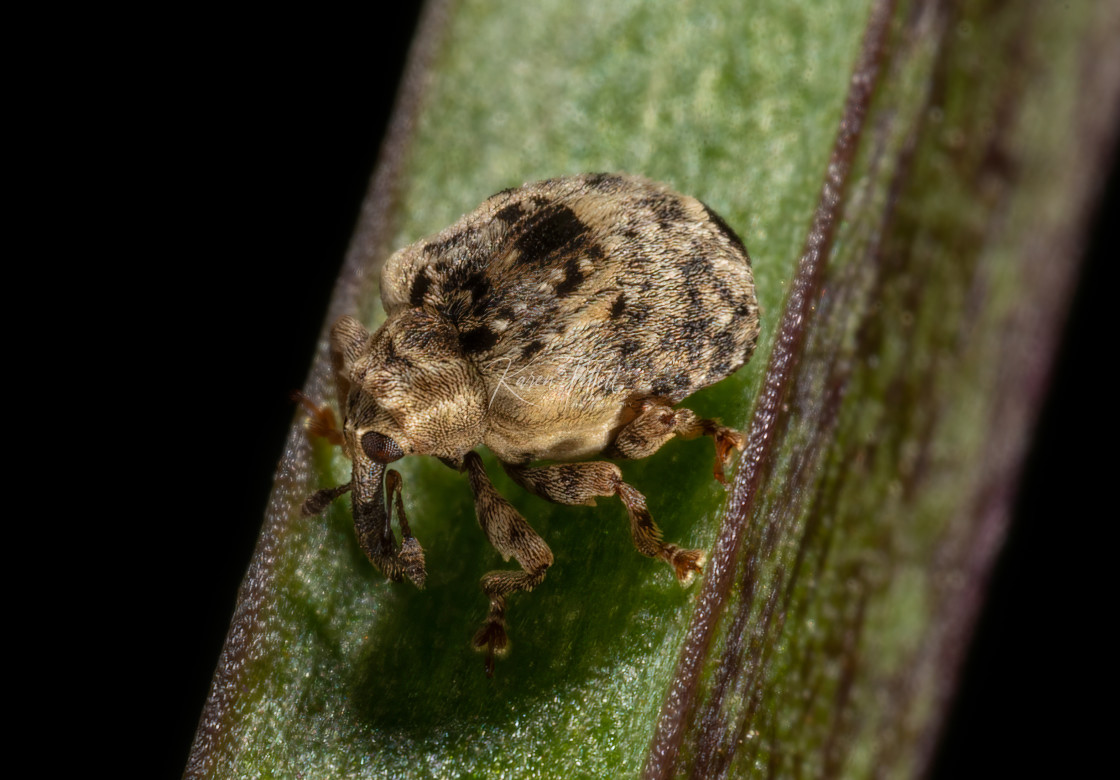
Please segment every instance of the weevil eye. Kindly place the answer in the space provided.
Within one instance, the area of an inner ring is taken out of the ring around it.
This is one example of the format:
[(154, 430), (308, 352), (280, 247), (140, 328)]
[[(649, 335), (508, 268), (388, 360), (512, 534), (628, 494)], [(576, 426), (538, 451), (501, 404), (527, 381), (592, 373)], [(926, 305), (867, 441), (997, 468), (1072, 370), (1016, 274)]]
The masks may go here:
[(386, 464), (397, 460), (405, 455), (396, 442), (388, 437), (376, 432), (366, 432), (361, 439), (361, 446), (366, 455), (372, 460), (379, 463)]

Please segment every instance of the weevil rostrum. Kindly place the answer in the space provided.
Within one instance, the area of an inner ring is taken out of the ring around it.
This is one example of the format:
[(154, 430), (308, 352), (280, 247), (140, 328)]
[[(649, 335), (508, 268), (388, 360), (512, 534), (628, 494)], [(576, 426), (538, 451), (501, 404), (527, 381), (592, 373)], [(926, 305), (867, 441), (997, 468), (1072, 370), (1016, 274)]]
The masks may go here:
[[(638, 459), (651, 455), (672, 437), (712, 436), (715, 446), (715, 477), (721, 481), (731, 452), (744, 446), (742, 434), (676, 405), (688, 396), (731, 375), (753, 355), (759, 332), (759, 316), (749, 255), (736, 233), (703, 203), (643, 178), (621, 174), (596, 174), (551, 179), (500, 192), (441, 233), (395, 252), (382, 268), (381, 295), (388, 319), (372, 335), (358, 320), (345, 315), (333, 325), (329, 341), (343, 430), (332, 429), (333, 415), (324, 409), (313, 415), (312, 430), (333, 437), (352, 461), (351, 482), (312, 494), (303, 508), (314, 515), (349, 490), (358, 541), (373, 565), (394, 582), (406, 577), (422, 589), (426, 576), (423, 551), (405, 519), (400, 475), (385, 466), (407, 455), (430, 455), (467, 474), (480, 527), (504, 559), (515, 558), (521, 569), (486, 572), (480, 583), (490, 609), (472, 644), (486, 653), (486, 674), (493, 674), (493, 658), (507, 649), (507, 597), (540, 586), (554, 560), (548, 545), (492, 484), (475, 449), (485, 444), (516, 483), (544, 499), (568, 505), (595, 505), (595, 498), (618, 496), (629, 517), (633, 543), (641, 554), (667, 562), (685, 586), (702, 568), (704, 553), (664, 541), (639, 490), (624, 482), (617, 464), (592, 458)], [(402, 539), (398, 547), (391, 524), (394, 505)]]

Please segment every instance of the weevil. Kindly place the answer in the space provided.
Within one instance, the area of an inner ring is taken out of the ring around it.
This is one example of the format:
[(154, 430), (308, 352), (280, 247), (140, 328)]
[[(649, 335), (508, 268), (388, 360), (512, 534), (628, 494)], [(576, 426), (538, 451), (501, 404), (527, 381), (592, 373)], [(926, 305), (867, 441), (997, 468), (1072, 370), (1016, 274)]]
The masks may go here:
[[(476, 448), (485, 444), (516, 483), (536, 495), (561, 504), (594, 506), (596, 498), (618, 496), (628, 515), (633, 543), (641, 554), (668, 562), (683, 585), (703, 569), (704, 553), (664, 541), (640, 491), (623, 481), (619, 467), (605, 459), (645, 459), (673, 437), (712, 436), (715, 446), (715, 477), (722, 482), (730, 454), (744, 445), (741, 433), (676, 405), (693, 393), (729, 376), (750, 359), (759, 335), (759, 315), (750, 259), (742, 241), (724, 220), (699, 201), (644, 178), (622, 174), (590, 174), (546, 180), (500, 192), (444, 231), (399, 250), (386, 261), (380, 280), (386, 320), (373, 334), (354, 317), (342, 316), (330, 330), (330, 353), (343, 425), (338, 432), (328, 411), (310, 405), (314, 430), (338, 442), (352, 462), (351, 482), (314, 493), (303, 506), (308, 515), (349, 491), (358, 541), (373, 565), (394, 582), (407, 578), (422, 589), (426, 578), (424, 556), (404, 513), (401, 477), (387, 465), (407, 455), (431, 455), (468, 476), (480, 528), (504, 559), (515, 558), (521, 569), (490, 571), (480, 581), (490, 609), (472, 644), (486, 654), (486, 674), (493, 675), (494, 657), (507, 650), (507, 597), (539, 586), (555, 560), (547, 544), (491, 483)], [(402, 539), (398, 547), (391, 523), (394, 508)]]

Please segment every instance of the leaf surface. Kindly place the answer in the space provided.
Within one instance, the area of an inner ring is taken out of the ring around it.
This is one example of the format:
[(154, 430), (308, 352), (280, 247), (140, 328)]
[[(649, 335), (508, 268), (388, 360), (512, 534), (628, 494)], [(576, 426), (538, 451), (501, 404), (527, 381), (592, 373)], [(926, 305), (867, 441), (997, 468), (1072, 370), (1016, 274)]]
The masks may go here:
[[(647, 461), (622, 464), (625, 478), (643, 492), (667, 539), (695, 548), (725, 545), (725, 568), (683, 591), (667, 568), (634, 552), (621, 503), (603, 498), (595, 508), (554, 506), (522, 492), (485, 456), (494, 483), (549, 543), (557, 561), (540, 588), (510, 601), (511, 652), (490, 681), (468, 643), (487, 606), (477, 578), (505, 565), (478, 528), (465, 478), (429, 458), (401, 461), (408, 517), (428, 556), (428, 588), (386, 583), (357, 547), (345, 498), (317, 519), (299, 517), (299, 505), (312, 489), (349, 480), (349, 461), (295, 425), (188, 766), (188, 776), (316, 777), (654, 777), (914, 775), (929, 759), (988, 569), (1006, 527), (1014, 483), (1042, 393), (1102, 156), (1115, 122), (1116, 75), (1109, 70), (1072, 91), (1088, 52), (1101, 51), (1117, 22), (1116, 4), (1027, 11), (977, 4), (833, 2), (710, 3), (549, 1), (540, 3), (435, 3), (427, 11), (398, 114), (331, 309), (378, 323), (376, 268), (390, 251), (445, 227), (495, 191), (541, 178), (596, 170), (640, 173), (702, 199), (742, 235), (753, 259), (764, 325), (756, 357), (739, 374), (689, 399), (688, 407), (760, 436), (749, 481), (742, 470), (730, 494), (711, 479), (711, 441), (673, 441)], [(331, 399), (325, 332), (306, 392)], [(847, 167), (837, 169), (837, 136), (852, 138)], [(1093, 95), (1114, 107), (1086, 119)], [(853, 94), (867, 95), (854, 115)]]

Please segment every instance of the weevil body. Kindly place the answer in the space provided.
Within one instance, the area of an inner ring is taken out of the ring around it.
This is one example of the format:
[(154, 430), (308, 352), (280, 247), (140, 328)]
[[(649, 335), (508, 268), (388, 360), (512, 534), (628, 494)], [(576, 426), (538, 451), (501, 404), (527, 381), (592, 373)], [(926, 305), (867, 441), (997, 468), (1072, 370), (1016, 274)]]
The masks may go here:
[[(351, 483), (317, 492), (304, 507), (311, 514), (350, 489), (358, 539), (373, 564), (394, 581), (407, 577), (422, 588), (425, 577), (423, 554), (404, 517), (400, 476), (385, 465), (406, 455), (431, 455), (468, 474), (480, 525), (495, 548), (522, 569), (489, 572), (481, 580), (491, 609), (473, 644), (487, 654), (487, 673), (492, 673), (494, 655), (506, 650), (506, 597), (538, 586), (554, 560), (548, 546), (490, 483), (475, 448), (486, 444), (515, 481), (538, 496), (563, 504), (594, 504), (595, 497), (619, 496), (629, 515), (633, 540), (640, 553), (669, 562), (682, 584), (702, 569), (702, 552), (663, 542), (640, 492), (622, 481), (617, 465), (588, 457), (643, 458), (673, 437), (713, 436), (716, 447), (716, 476), (720, 480), (731, 450), (743, 447), (741, 434), (675, 405), (691, 394), (732, 374), (752, 356), (760, 328), (750, 260), (742, 242), (723, 220), (698, 201), (636, 176), (596, 174), (546, 180), (496, 194), (442, 233), (397, 251), (385, 264), (380, 285), (387, 321), (372, 335), (358, 320), (344, 316), (331, 329), (331, 353), (343, 421), (341, 443), (354, 464)], [(394, 504), (403, 540), (398, 548), (390, 524)]]

